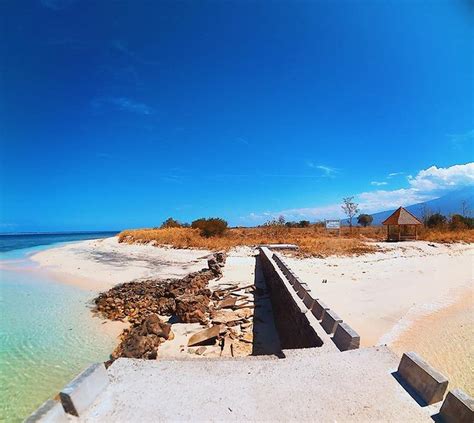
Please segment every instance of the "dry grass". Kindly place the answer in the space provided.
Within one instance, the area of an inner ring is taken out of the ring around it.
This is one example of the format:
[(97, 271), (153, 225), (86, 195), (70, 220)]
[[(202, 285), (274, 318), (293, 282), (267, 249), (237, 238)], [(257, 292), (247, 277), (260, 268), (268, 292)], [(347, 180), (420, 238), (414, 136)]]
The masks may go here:
[(449, 230), (447, 229), (422, 229), (420, 235), (420, 239), (432, 242), (448, 243), (463, 242), (470, 243), (474, 243), (474, 229)]
[(157, 245), (168, 245), (178, 248), (200, 248), (212, 250), (227, 250), (233, 247), (245, 245), (253, 246), (254, 245), (276, 243), (294, 243), (300, 247), (300, 253), (305, 255), (325, 257), (331, 255), (350, 255), (361, 254), (374, 251), (376, 247), (366, 242), (367, 238), (355, 232), (353, 237), (348, 237), (343, 233), (340, 238), (335, 234), (327, 233), (323, 228), (313, 227), (309, 228), (235, 228), (227, 230), (223, 236), (207, 238), (201, 236), (199, 230), (187, 228), (143, 229), (122, 231), (119, 236), (119, 242), (140, 243), (148, 243), (154, 240)]
[[(387, 232), (384, 227), (353, 228), (352, 235), (347, 228), (342, 228), (340, 237), (335, 233), (329, 233), (324, 228), (313, 226), (308, 228), (267, 227), (253, 228), (234, 228), (227, 230), (223, 236), (207, 238), (200, 235), (199, 229), (182, 228), (148, 229), (126, 230), (119, 234), (119, 242), (136, 243), (148, 243), (155, 240), (156, 245), (167, 245), (177, 248), (199, 248), (211, 250), (226, 250), (238, 246), (247, 245), (252, 246), (261, 244), (280, 243), (293, 243), (299, 246), (301, 255), (306, 256), (326, 257), (332, 255), (358, 255), (376, 251), (377, 247), (371, 242), (384, 240)], [(435, 242), (474, 242), (474, 230), (463, 230), (455, 231), (422, 229), (420, 235), (420, 239)]]

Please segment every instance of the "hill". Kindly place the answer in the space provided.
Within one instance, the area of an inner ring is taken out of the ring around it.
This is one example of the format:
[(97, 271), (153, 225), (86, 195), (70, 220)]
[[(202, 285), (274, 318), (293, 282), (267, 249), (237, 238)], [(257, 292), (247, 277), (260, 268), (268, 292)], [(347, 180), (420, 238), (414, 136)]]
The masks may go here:
[[(463, 189), (451, 192), (441, 197), (424, 202), (404, 207), (418, 218), (422, 218), (423, 210), (425, 209), (432, 213), (440, 213), (447, 216), (451, 214), (462, 214), (464, 201), (467, 205), (468, 215), (472, 215), (474, 211), (474, 190), (471, 186)], [(394, 209), (371, 214), (374, 219), (372, 225), (380, 225), (394, 210)]]

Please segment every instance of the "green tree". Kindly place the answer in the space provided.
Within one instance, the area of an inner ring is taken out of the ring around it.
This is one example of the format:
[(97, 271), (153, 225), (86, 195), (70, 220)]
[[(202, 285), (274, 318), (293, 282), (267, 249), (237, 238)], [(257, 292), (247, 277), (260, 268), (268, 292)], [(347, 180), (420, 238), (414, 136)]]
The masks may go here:
[(446, 216), (443, 215), (439, 213), (435, 213), (428, 217), (428, 218), (426, 222), (426, 226), (430, 228), (434, 228), (443, 226), (446, 224), (447, 220)]
[(183, 226), (176, 220), (171, 217), (170, 217), (164, 221), (161, 226), (161, 228), (178, 228)]
[(196, 220), (192, 222), (191, 227), (194, 228), (200, 229), (200, 234), (205, 237), (222, 236), (227, 229), (228, 225), (228, 222), (221, 218), (202, 218)]
[(364, 227), (370, 226), (371, 225), (373, 221), (373, 217), (371, 215), (367, 214), (360, 214), (358, 218), (358, 224), (359, 224)]

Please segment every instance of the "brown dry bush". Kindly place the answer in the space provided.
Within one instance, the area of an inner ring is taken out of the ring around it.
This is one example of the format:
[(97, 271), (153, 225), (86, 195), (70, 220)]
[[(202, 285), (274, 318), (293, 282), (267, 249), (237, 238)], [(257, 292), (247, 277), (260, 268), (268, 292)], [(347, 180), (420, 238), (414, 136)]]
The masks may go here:
[[(125, 230), (119, 234), (119, 242), (136, 243), (149, 243), (154, 241), (156, 245), (164, 245), (179, 248), (198, 248), (212, 250), (226, 250), (241, 245), (255, 246), (260, 244), (291, 243), (299, 245), (299, 255), (325, 257), (332, 255), (358, 255), (375, 251), (377, 247), (372, 241), (383, 241), (386, 237), (386, 228), (381, 226), (364, 227), (353, 227), (351, 235), (348, 227), (342, 227), (340, 237), (337, 232), (328, 232), (322, 226), (313, 225), (307, 228), (299, 228), (279, 227), (276, 231), (274, 227), (236, 228), (228, 229), (221, 237), (202, 237), (199, 229), (187, 228), (172, 228)], [(434, 242), (474, 242), (474, 230), (444, 230), (421, 228), (419, 239)]]

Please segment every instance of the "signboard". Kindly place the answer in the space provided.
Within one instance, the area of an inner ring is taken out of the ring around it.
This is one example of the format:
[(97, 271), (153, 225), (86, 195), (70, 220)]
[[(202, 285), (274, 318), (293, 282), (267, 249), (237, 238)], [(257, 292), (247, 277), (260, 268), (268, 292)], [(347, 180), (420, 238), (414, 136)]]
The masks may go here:
[(326, 229), (329, 229), (340, 230), (341, 224), (340, 225), (340, 220), (327, 220), (326, 219), (325, 224)]

